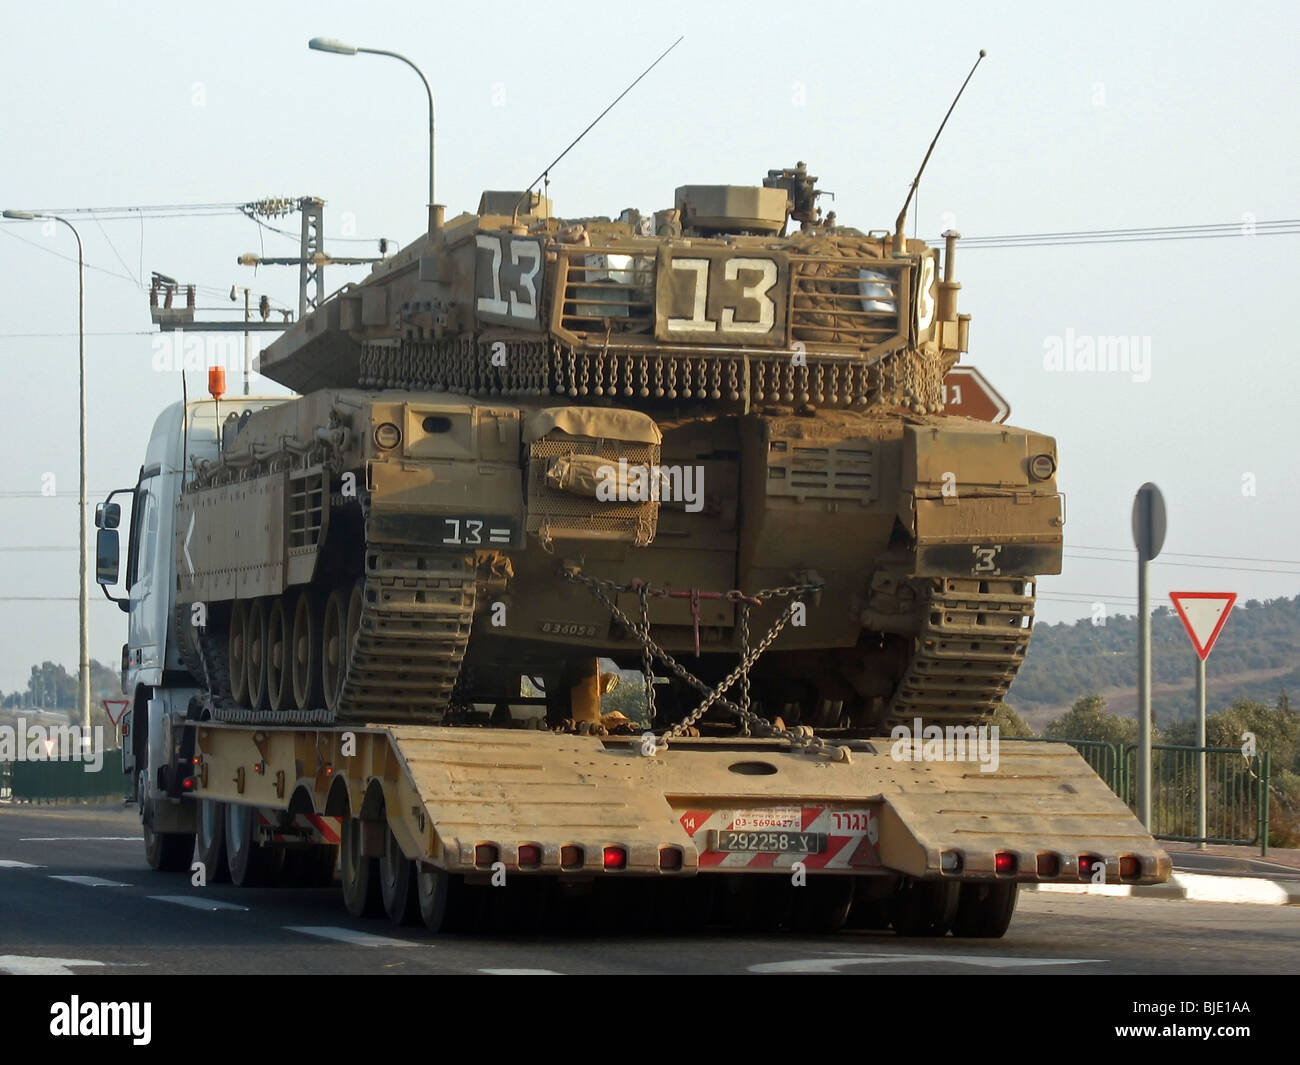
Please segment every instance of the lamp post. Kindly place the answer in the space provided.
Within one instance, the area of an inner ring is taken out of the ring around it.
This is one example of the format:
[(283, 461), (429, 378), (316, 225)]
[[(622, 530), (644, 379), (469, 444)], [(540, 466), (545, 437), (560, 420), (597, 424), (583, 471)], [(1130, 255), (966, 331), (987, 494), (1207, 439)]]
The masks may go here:
[(89, 743), (90, 711), (89, 612), (88, 608), (87, 557), (88, 550), (86, 457), (87, 453), (85, 330), (84, 311), (84, 259), (82, 242), (76, 227), (62, 217), (53, 214), (11, 210), (4, 210), (3, 218), (25, 220), (49, 219), (63, 224), (72, 232), (77, 243), (79, 278), (79, 584), (79, 621), (78, 706), (83, 743)]
[(371, 54), (391, 57), (404, 63), (416, 72), (425, 88), (428, 99), (429, 119), (429, 186), (428, 199), (429, 227), (431, 231), (437, 227), (435, 205), (435, 106), (433, 94), (426, 78), (417, 66), (407, 58), (395, 52), (379, 49), (373, 49), (355, 46), (330, 38), (314, 37), (308, 43), (309, 49), (340, 55)]

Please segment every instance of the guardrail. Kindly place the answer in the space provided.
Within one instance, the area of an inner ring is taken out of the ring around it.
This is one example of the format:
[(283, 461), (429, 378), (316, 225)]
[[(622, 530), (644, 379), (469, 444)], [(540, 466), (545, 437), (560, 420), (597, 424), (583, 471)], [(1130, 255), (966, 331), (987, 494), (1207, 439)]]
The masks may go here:
[[(1148, 828), (1155, 839), (1208, 844), (1260, 846), (1262, 855), (1267, 855), (1271, 761), (1268, 751), (1246, 757), (1240, 748), (1183, 746), (1152, 744), (1152, 823)], [(1137, 745), (1073, 739), (1000, 736), (1000, 740), (1071, 744), (1109, 787), (1135, 811), (1137, 806)], [(1204, 834), (1199, 831), (1198, 775), (1201, 755), (1205, 755), (1206, 823)]]
[(103, 802), (124, 799), (130, 790), (128, 778), (122, 774), (113, 749), (104, 752), (105, 760), (99, 771), (88, 772), (81, 761), (41, 760), (0, 763), (0, 797), (17, 802), (48, 803), (70, 801)]
[[(1149, 827), (1156, 838), (1195, 843), (1260, 846), (1262, 855), (1267, 855), (1271, 761), (1268, 751), (1247, 756), (1237, 747), (1204, 747), (1152, 744), (1152, 823)], [(1137, 744), (1124, 745), (1124, 786), (1120, 794), (1131, 807), (1136, 806)], [(1201, 754), (1205, 756), (1206, 824), (1204, 834), (1198, 831), (1199, 802), (1198, 774)]]

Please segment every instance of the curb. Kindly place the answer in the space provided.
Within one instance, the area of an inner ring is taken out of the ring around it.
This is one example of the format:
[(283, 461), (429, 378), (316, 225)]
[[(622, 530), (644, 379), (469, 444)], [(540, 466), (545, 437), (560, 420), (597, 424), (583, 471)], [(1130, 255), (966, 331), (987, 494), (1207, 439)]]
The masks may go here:
[(1240, 903), (1262, 905), (1300, 905), (1300, 881), (1280, 881), (1263, 878), (1217, 876), (1197, 873), (1175, 872), (1168, 883), (1149, 885), (1074, 884), (1026, 884), (1021, 887), (1031, 891), (1095, 896), (1171, 899), (1205, 902)]

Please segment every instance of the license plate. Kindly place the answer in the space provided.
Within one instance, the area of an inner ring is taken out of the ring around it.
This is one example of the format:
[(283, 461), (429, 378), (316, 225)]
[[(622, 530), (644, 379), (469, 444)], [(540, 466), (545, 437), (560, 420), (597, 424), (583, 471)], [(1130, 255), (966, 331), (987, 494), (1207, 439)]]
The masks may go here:
[(785, 831), (738, 831), (728, 830), (711, 830), (708, 850), (722, 852), (820, 854), (827, 850), (828, 834)]

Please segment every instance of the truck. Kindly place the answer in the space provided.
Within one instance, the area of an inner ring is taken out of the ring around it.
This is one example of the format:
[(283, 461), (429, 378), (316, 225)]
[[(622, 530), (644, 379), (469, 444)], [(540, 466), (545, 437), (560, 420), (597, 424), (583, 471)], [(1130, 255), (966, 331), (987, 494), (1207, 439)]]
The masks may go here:
[[(209, 399), (183, 399), (158, 415), (137, 480), (97, 506), (97, 579), (126, 612), (124, 757), (151, 867), (249, 884), (339, 885), (347, 911), (440, 930), (614, 912), (679, 928), (692, 921), (805, 930), (891, 927), (903, 935), (1003, 936), (1022, 883), (1160, 883), (1172, 864), (1129, 810), (1068, 744), (1001, 742), (994, 716), (1029, 647), (1037, 576), (1060, 571), (1063, 518), (1055, 440), (1039, 432), (944, 414), (943, 377), (968, 348), (970, 315), (958, 314), (954, 232), (939, 250), (896, 230), (862, 232), (821, 213), (817, 180), (801, 162), (750, 186), (682, 185), (666, 210), (562, 218), (534, 191), (484, 191), (476, 211), (450, 218), (433, 206), (427, 233), (307, 314), (261, 353), (260, 372), (293, 395), (225, 397), (223, 373), (210, 374)], [(121, 571), (123, 501), (131, 513)]]

